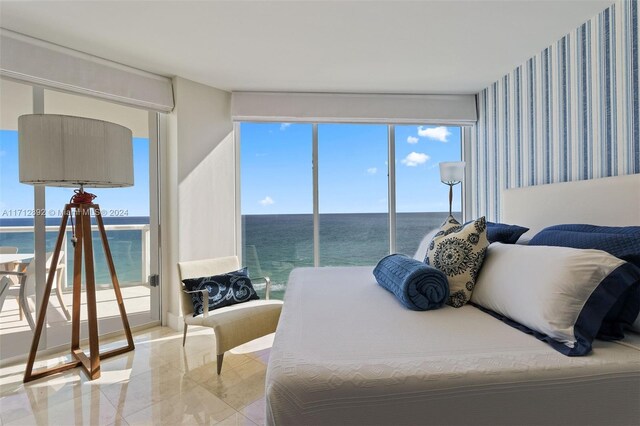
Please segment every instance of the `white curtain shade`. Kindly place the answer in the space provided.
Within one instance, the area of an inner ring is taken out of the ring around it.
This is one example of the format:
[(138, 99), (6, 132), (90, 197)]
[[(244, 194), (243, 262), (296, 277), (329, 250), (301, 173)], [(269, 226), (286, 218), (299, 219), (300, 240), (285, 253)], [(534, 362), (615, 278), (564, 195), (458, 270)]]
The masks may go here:
[(143, 71), (27, 36), (0, 28), (0, 75), (20, 82), (87, 96), (95, 97), (143, 109), (160, 112), (168, 112), (174, 109), (173, 91), (171, 79)]
[(87, 118), (47, 114), (21, 115), (18, 120), (19, 154), (19, 178), (21, 183), (50, 186), (77, 187), (82, 184), (88, 187), (125, 187), (134, 185), (133, 166), (132, 131), (118, 124)]
[(439, 164), (441, 180), (444, 183), (458, 183), (462, 181), (464, 177), (465, 162), (441, 162)]
[(232, 117), (234, 121), (309, 122), (425, 124), (473, 125), (477, 120), (476, 100), (474, 95), (402, 95), (380, 94), (335, 94), (313, 93), (259, 92), (232, 92)]

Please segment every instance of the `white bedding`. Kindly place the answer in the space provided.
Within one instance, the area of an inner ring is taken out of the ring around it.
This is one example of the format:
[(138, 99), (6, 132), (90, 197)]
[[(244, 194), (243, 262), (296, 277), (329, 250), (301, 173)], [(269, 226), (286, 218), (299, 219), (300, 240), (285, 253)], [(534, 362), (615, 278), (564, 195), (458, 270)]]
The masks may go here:
[(419, 312), (407, 310), (389, 293), (377, 285), (369, 267), (345, 268), (300, 268), (291, 272), (284, 305), (269, 362), (266, 381), (267, 423), (272, 425), (477, 424), (638, 424), (640, 417), (640, 337), (634, 336), (621, 343), (596, 341), (591, 356), (567, 358), (544, 343), (509, 326), (472, 306), (455, 309), (448, 306), (435, 311)]

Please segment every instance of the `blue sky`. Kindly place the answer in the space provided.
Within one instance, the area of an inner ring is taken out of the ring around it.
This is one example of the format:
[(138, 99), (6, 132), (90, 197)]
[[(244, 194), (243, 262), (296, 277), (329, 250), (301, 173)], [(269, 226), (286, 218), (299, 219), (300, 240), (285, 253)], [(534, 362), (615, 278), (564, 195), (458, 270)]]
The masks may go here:
[[(91, 192), (99, 196), (96, 201), (104, 211), (125, 209), (129, 216), (149, 216), (149, 151), (148, 138), (133, 138), (134, 168), (134, 186), (129, 188), (95, 189), (88, 188)], [(0, 130), (0, 218), (17, 217), (33, 217), (22, 214), (16, 214), (15, 210), (29, 210), (34, 208), (33, 201), (33, 186), (19, 183), (18, 152), (18, 131)], [(46, 187), (46, 209), (61, 210), (73, 194), (73, 188), (64, 188)]]
[[(243, 214), (279, 214), (312, 213), (312, 126), (308, 124), (266, 123), (241, 123), (241, 198)], [(386, 125), (321, 124), (318, 131), (319, 141), (319, 192), (321, 213), (359, 213), (387, 211), (387, 129)], [(435, 126), (396, 126), (396, 192), (398, 212), (414, 212), (447, 211), (448, 207), (448, 187), (440, 183), (438, 163), (442, 161), (455, 161), (460, 159), (460, 128)], [(134, 137), (134, 188), (96, 189), (90, 191), (100, 196), (97, 200), (103, 209), (126, 209), (129, 216), (149, 216), (149, 172), (148, 139)], [(18, 144), (16, 131), (0, 130), (0, 218), (16, 217), (14, 210), (33, 209), (33, 191), (31, 186), (20, 184), (18, 177)], [(72, 189), (48, 187), (46, 191), (47, 209), (61, 209), (73, 193)], [(454, 211), (460, 211), (459, 185), (454, 200)]]
[[(312, 126), (308, 124), (266, 123), (241, 123), (241, 189), (242, 214), (287, 214), (312, 212)], [(318, 129), (320, 213), (358, 213), (387, 211), (387, 127), (383, 125), (321, 124)], [(460, 127), (415, 126), (396, 126), (396, 192), (398, 212), (448, 211), (448, 187), (440, 183), (438, 163), (442, 161), (460, 161)], [(460, 210), (460, 186), (456, 186), (454, 211)]]

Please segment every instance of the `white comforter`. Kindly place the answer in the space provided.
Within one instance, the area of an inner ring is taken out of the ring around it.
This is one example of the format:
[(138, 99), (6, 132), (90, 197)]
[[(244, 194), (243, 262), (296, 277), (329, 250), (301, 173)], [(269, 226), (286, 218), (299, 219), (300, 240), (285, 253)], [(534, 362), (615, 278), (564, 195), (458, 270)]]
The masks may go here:
[(625, 345), (608, 342), (595, 342), (593, 354), (585, 357), (570, 358), (560, 354), (544, 343), (511, 327), (471, 306), (456, 309), (447, 307), (434, 311), (418, 312), (405, 309), (391, 294), (377, 285), (371, 273), (372, 267), (300, 268), (291, 272), (283, 309), (270, 358), (266, 379), (267, 421), (271, 425), (416, 424), (618, 424), (637, 423), (640, 416), (640, 345), (627, 341)]

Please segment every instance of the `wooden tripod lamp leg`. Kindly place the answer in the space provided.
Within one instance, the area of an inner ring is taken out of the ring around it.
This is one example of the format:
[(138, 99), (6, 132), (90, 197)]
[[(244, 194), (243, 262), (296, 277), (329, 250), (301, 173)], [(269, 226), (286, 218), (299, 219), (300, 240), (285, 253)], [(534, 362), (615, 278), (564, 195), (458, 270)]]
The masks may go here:
[(112, 282), (124, 330), (127, 339), (129, 351), (134, 349), (134, 343), (127, 316), (121, 291), (109, 245), (102, 217), (99, 213), (99, 206), (95, 204), (96, 215), (96, 219), (101, 238), (104, 251)]
[[(40, 309), (37, 313), (38, 315), (31, 346), (27, 362), (23, 381), (26, 382), (51, 374), (68, 369), (73, 367), (66, 364), (62, 366), (52, 368), (36, 374), (32, 374), (35, 360), (46, 315), (47, 308), (56, 271), (52, 266), (49, 272)], [(60, 255), (62, 246), (64, 239), (67, 222), (70, 214), (71, 207), (68, 203), (64, 209), (62, 220), (60, 225), (59, 232), (52, 258), (51, 265), (57, 265)]]
[(90, 357), (90, 370), (88, 374), (91, 380), (100, 377), (100, 363), (98, 334), (97, 313), (97, 307), (95, 283), (94, 258), (93, 254), (92, 237), (90, 214), (90, 207), (82, 203), (81, 208), (83, 216), (82, 222), (83, 242), (85, 269), (85, 277), (88, 326), (88, 330)]
[(83, 217), (80, 210), (76, 209), (75, 218), (76, 216), (76, 228), (75, 233), (76, 241), (74, 249), (73, 281), (72, 320), (72, 330), (71, 351), (78, 350), (80, 349), (80, 319), (81, 297), (82, 269), (83, 230), (82, 221)]

